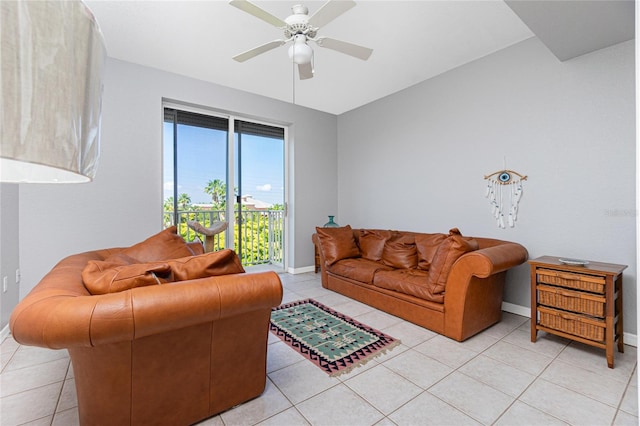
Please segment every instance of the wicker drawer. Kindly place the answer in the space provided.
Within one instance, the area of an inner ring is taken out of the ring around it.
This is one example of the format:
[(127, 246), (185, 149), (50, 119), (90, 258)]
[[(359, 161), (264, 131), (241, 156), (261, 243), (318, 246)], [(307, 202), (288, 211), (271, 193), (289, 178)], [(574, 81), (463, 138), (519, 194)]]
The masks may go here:
[(604, 294), (606, 281), (605, 277), (573, 273), (560, 271), (549, 269), (537, 268), (537, 279), (539, 283), (543, 283), (595, 293)]
[(541, 306), (539, 306), (537, 310), (539, 314), (539, 324), (545, 327), (588, 339), (594, 341), (603, 342), (605, 338), (606, 321), (599, 319), (566, 312)]
[(542, 285), (538, 285), (538, 302), (543, 305), (560, 309), (602, 318), (605, 317), (605, 297), (583, 292), (575, 291), (557, 287)]

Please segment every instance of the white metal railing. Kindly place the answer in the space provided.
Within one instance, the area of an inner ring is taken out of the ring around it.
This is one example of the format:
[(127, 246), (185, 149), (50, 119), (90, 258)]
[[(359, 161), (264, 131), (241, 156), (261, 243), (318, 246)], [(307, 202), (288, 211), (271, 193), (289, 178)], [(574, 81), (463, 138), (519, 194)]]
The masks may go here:
[[(284, 256), (284, 210), (243, 210), (241, 216), (236, 209), (234, 229), (230, 229), (215, 236), (214, 247), (217, 250), (225, 248), (227, 237), (232, 236), (234, 242), (232, 246), (239, 256), (244, 266), (252, 265), (271, 264), (283, 266)], [(225, 221), (225, 210), (179, 210), (176, 215), (171, 211), (164, 211), (164, 223), (165, 227), (176, 225), (179, 233), (186, 241), (193, 241), (201, 237), (192, 229), (187, 226), (187, 221), (196, 221), (207, 227), (216, 221)]]

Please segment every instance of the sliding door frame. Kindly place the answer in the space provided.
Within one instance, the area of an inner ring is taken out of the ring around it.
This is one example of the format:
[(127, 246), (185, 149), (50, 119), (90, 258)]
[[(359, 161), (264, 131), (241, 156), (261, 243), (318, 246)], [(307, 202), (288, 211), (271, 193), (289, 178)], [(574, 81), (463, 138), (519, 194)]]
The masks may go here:
[[(236, 159), (235, 144), (235, 120), (249, 122), (268, 126), (282, 128), (284, 132), (283, 145), (283, 174), (284, 192), (283, 196), (284, 210), (284, 234), (282, 243), (284, 247), (282, 270), (287, 271), (290, 250), (288, 240), (290, 226), (289, 213), (289, 141), (289, 127), (285, 124), (271, 122), (248, 117), (240, 114), (232, 114), (205, 107), (194, 106), (163, 98), (161, 111), (164, 118), (164, 109), (168, 108), (212, 116), (228, 120), (227, 141), (227, 152), (226, 167), (227, 171), (226, 194), (227, 199), (226, 216), (228, 223), (225, 240), (225, 248), (234, 249), (235, 214), (234, 209), (235, 198), (234, 189), (236, 185), (235, 178), (235, 163)], [(177, 171), (176, 158), (174, 158), (174, 186), (176, 186), (176, 175)], [(161, 157), (164, 155), (161, 142)], [(174, 139), (174, 153), (176, 141)], [(162, 182), (162, 177), (158, 180)], [(160, 207), (163, 204), (161, 200)]]

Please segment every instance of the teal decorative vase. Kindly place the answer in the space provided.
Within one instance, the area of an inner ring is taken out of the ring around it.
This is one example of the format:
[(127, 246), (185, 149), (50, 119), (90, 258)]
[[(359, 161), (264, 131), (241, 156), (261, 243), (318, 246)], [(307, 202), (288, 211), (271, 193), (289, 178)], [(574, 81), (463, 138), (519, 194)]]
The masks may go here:
[(327, 217), (329, 218), (329, 222), (328, 222), (323, 225), (323, 227), (339, 227), (340, 225), (335, 222), (334, 221), (334, 216), (330, 215)]

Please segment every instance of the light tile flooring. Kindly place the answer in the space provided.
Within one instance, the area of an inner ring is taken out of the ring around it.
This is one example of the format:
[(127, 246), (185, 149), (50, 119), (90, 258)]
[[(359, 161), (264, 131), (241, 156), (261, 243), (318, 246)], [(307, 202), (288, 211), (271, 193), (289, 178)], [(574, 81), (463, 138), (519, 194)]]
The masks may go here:
[[(363, 366), (336, 378), (331, 378), (271, 334), (268, 349), (268, 378), (266, 390), (262, 396), (205, 421), (200, 425), (440, 425), (444, 424), (525, 425), (638, 425), (638, 400), (636, 348), (626, 345), (624, 354), (615, 353), (615, 369), (607, 369), (603, 351), (543, 333), (535, 344), (530, 342), (528, 318), (506, 313), (502, 322), (463, 343), (459, 343), (322, 288), (317, 275), (310, 273), (297, 275), (282, 274), (285, 302), (312, 298), (403, 341), (401, 345)], [(73, 425), (78, 423), (73, 371), (66, 352), (20, 346), (10, 336), (2, 344), (0, 423), (4, 426), (23, 424), (36, 425)]]

